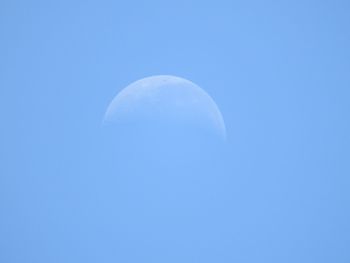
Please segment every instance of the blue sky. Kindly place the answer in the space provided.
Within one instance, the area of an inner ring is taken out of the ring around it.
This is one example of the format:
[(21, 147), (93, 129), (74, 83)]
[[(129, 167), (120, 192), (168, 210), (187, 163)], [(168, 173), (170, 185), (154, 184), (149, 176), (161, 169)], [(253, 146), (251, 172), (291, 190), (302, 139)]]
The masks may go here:
[[(219, 262), (350, 262), (350, 225), (349, 133), (350, 6), (347, 1), (144, 1), (14, 1), (0, 2), (0, 105), (1, 109), (0, 184), (0, 262), (12, 263), (23, 262)], [(218, 147), (209, 143), (202, 145), (202, 150), (183, 153), (183, 141), (171, 142), (169, 147), (181, 145), (171, 151), (174, 155), (160, 156), (149, 142), (136, 141), (131, 145), (119, 136), (109, 137), (101, 129), (101, 122), (108, 104), (123, 87), (140, 78), (159, 74), (172, 74), (189, 79), (207, 91), (214, 99), (222, 112), (227, 129), (228, 142)]]

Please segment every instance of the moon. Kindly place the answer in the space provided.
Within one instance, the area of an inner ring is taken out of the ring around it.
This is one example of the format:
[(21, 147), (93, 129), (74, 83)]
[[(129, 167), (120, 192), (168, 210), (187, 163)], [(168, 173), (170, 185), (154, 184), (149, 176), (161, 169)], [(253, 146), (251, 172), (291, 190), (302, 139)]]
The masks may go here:
[(155, 123), (172, 124), (173, 126), (182, 125), (185, 127), (197, 127), (199, 132), (203, 129), (207, 129), (212, 131), (218, 136), (224, 140), (226, 139), (226, 130), (224, 120), (218, 106), (208, 93), (194, 83), (186, 79), (180, 77), (168, 75), (157, 75), (148, 77), (135, 81), (123, 89), (116, 95), (107, 108), (103, 121), (103, 125), (111, 125), (133, 121), (145, 121), (146, 125), (152, 125)]

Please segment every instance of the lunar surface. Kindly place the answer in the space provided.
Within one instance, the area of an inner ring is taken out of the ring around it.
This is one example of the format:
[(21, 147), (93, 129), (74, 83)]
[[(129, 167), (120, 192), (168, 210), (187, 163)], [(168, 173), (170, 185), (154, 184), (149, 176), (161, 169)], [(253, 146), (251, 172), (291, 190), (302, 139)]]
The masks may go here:
[(128, 123), (143, 123), (144, 126), (156, 126), (160, 124), (164, 126), (172, 127), (175, 129), (180, 126), (186, 129), (186, 127), (196, 128), (198, 133), (204, 130), (210, 130), (219, 137), (225, 140), (226, 136), (226, 130), (224, 120), (218, 107), (214, 101), (202, 88), (190, 81), (179, 77), (167, 75), (160, 75), (144, 78), (132, 83), (117, 94), (108, 107), (104, 117), (103, 124), (107, 126), (114, 125), (124, 125)]

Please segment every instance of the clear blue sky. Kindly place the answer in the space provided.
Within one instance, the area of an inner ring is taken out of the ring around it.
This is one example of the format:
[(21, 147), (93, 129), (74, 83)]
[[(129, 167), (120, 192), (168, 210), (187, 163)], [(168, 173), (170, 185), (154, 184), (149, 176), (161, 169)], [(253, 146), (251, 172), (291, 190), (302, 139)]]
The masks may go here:
[[(0, 146), (0, 263), (106, 262), (137, 263), (175, 262), (306, 263), (350, 263), (350, 127), (349, 123), (350, 103), (350, 3), (344, 0), (248, 1), (34, 1), (4, 0), (0, 4), (0, 116), (2, 120)], [(101, 132), (101, 122), (107, 106), (117, 92), (136, 79), (158, 74), (171, 74), (189, 79), (205, 89), (215, 100), (222, 112), (227, 128), (228, 142), (219, 150), (208, 144), (203, 152), (190, 153), (201, 158), (179, 164), (177, 157), (165, 155), (157, 164), (147, 153), (149, 145), (134, 143), (130, 148), (125, 141), (109, 139)], [(133, 154), (135, 147), (146, 153)]]

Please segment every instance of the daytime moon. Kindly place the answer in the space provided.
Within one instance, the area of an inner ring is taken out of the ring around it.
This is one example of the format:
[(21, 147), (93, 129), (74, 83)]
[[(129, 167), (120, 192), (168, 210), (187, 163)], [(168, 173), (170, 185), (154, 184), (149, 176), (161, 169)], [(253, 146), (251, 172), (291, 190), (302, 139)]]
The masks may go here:
[(160, 122), (171, 123), (172, 125), (180, 123), (186, 126), (193, 126), (194, 124), (200, 127), (211, 130), (224, 140), (226, 137), (226, 130), (224, 120), (218, 107), (214, 101), (204, 90), (194, 83), (186, 79), (169, 75), (157, 75), (138, 80), (132, 83), (120, 91), (111, 102), (106, 111), (103, 122), (105, 126), (135, 119), (146, 121), (149, 123)]

